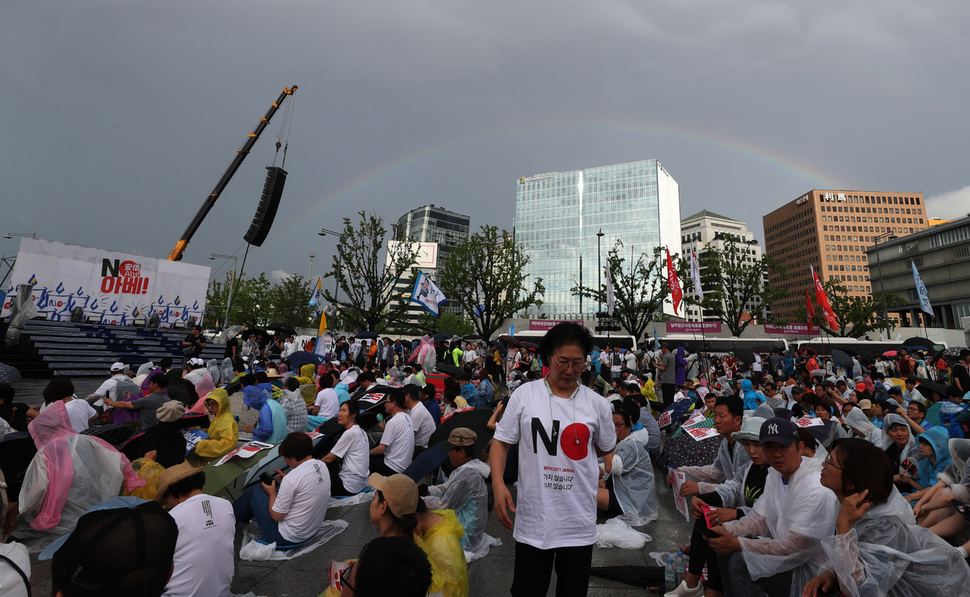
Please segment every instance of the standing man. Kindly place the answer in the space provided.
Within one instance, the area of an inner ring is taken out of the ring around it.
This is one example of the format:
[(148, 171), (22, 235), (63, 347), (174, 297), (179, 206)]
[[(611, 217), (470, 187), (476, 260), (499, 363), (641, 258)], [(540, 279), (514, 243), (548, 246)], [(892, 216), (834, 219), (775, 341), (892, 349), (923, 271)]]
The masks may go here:
[(669, 406), (673, 403), (676, 392), (676, 374), (677, 368), (676, 357), (670, 350), (668, 344), (661, 344), (661, 356), (657, 366), (662, 392), (662, 397), (665, 408)]
[(960, 351), (959, 361), (951, 368), (953, 385), (961, 391), (965, 393), (970, 391), (970, 364), (970, 349), (965, 348)]
[[(593, 545), (596, 541), (596, 501), (599, 473), (596, 456), (607, 454), (616, 444), (616, 435), (610, 407), (606, 400), (578, 382), (586, 364), (586, 356), (592, 351), (592, 338), (585, 328), (575, 323), (563, 322), (552, 328), (541, 340), (539, 351), (550, 370), (546, 378), (524, 384), (513, 393), (496, 430), (490, 456), (495, 509), (502, 524), (512, 530), (516, 542), (514, 573), (511, 594), (517, 596), (546, 595), (554, 565), (557, 577), (556, 596), (587, 595)], [(512, 444), (518, 444), (518, 508), (503, 480), (508, 454)], [(515, 513), (514, 525), (510, 513)]]

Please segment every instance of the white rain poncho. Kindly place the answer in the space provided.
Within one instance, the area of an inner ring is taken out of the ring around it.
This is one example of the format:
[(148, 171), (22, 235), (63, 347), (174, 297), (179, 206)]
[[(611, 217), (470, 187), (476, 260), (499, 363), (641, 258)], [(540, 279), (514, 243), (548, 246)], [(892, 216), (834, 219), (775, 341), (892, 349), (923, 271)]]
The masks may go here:
[(845, 424), (853, 430), (859, 433), (854, 435), (866, 440), (883, 450), (884, 448), (882, 431), (871, 423), (862, 410), (858, 408), (853, 408), (844, 418)]
[(744, 449), (740, 442), (731, 442), (723, 436), (715, 460), (711, 465), (701, 466), (690, 466), (680, 467), (676, 470), (686, 473), (687, 479), (698, 482), (699, 493), (708, 493), (714, 491), (716, 485), (734, 477), (741, 465), (750, 461), (750, 457)]
[(842, 593), (856, 597), (920, 597), (926, 595), (948, 596), (966, 594), (970, 586), (970, 571), (961, 554), (945, 541), (927, 529), (915, 525), (910, 506), (894, 488), (890, 502), (872, 508), (844, 535), (834, 535), (823, 539), (821, 543), (825, 560), (819, 571), (829, 569), (837, 576)]
[(952, 497), (964, 503), (970, 503), (970, 439), (962, 438), (951, 438), (948, 443), (948, 450), (952, 462), (938, 476), (939, 481), (943, 482), (952, 493)]
[[(754, 464), (750, 461), (740, 467), (733, 478), (722, 483), (716, 486), (715, 490), (722, 500), (722, 507), (741, 510), (746, 516), (752, 512), (753, 508), (746, 505), (748, 500), (745, 494), (745, 482), (749, 472)], [(761, 496), (754, 496), (752, 500), (757, 500)]]
[(800, 595), (801, 589), (821, 563), (824, 558), (819, 541), (834, 533), (838, 503), (835, 494), (820, 484), (820, 463), (803, 457), (798, 469), (785, 485), (779, 472), (773, 468), (769, 471), (762, 497), (757, 501), (749, 514), (738, 520), (726, 523), (724, 529), (738, 537), (749, 573), (754, 580), (793, 570), (793, 591)]
[(657, 519), (658, 514), (654, 472), (649, 452), (632, 437), (628, 436), (618, 443), (614, 449), (610, 475), (613, 480), (613, 485), (616, 498), (623, 512), (622, 519), (633, 527), (645, 525)]
[(449, 509), (454, 511), (458, 520), (465, 529), (465, 533), (461, 540), (462, 547), (466, 554), (466, 560), (471, 561), (487, 555), (490, 546), (499, 540), (484, 534), (488, 516), (488, 490), (484, 480), (490, 473), (489, 466), (478, 460), (471, 460), (454, 470), (446, 482), (442, 485), (428, 487), (429, 495), (426, 502), (430, 510)]

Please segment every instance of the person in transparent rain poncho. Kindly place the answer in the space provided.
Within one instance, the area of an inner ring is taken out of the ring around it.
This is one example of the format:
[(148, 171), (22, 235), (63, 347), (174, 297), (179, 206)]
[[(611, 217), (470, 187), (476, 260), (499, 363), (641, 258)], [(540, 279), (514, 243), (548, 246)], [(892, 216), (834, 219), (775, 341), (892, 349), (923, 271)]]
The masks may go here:
[(711, 548), (718, 553), (720, 566), (724, 579), (724, 594), (728, 596), (797, 595), (823, 560), (820, 541), (834, 532), (837, 501), (834, 495), (819, 483), (821, 463), (801, 456), (803, 445), (799, 439), (796, 426), (788, 419), (770, 418), (760, 427), (759, 440), (765, 458), (772, 468), (768, 474), (763, 495), (755, 504), (750, 514), (711, 529), (717, 536), (709, 540)]
[(841, 504), (835, 534), (821, 540), (824, 558), (817, 575), (807, 583), (802, 593), (804, 597), (814, 597), (835, 591), (853, 597), (914, 597), (926, 595), (965, 595), (970, 585), (970, 571), (962, 554), (930, 531), (914, 524), (913, 514), (892, 484), (893, 468), (884, 453), (867, 442), (856, 439), (846, 439), (835, 444), (821, 474), (821, 483), (835, 495)]
[(633, 527), (645, 525), (657, 519), (658, 514), (654, 472), (649, 452), (631, 434), (631, 429), (639, 417), (640, 409), (633, 400), (628, 399), (615, 408), (613, 419), (618, 441), (612, 453), (605, 456), (602, 470), (608, 475), (608, 480), (602, 481), (597, 494), (597, 505), (599, 510), (605, 511), (609, 517), (619, 516)]
[[(970, 506), (970, 439), (960, 438), (953, 438), (948, 441), (948, 446), (951, 462), (937, 477), (937, 481), (915, 505), (914, 512), (921, 526), (929, 528), (932, 532), (943, 538), (949, 538), (964, 532), (970, 524), (963, 514), (955, 510), (953, 501)], [(970, 546), (969, 541), (958, 548), (965, 552)]]
[(854, 437), (859, 437), (870, 442), (880, 448), (888, 447), (883, 445), (883, 435), (881, 430), (873, 425), (861, 408), (853, 408), (844, 416), (845, 425), (849, 427), (850, 433)]

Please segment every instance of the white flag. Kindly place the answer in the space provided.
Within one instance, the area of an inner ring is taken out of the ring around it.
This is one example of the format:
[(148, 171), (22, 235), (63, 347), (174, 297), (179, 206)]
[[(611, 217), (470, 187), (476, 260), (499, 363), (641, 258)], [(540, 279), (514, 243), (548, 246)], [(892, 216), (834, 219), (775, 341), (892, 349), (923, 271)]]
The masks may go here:
[(322, 280), (318, 277), (318, 281), (313, 292), (309, 300), (309, 304), (313, 307), (315, 316), (319, 316), (323, 311), (322, 300), (323, 302), (322, 289)]
[(615, 304), (615, 299), (613, 282), (609, 265), (605, 266), (606, 284), (606, 293), (607, 311), (608, 315), (612, 317)]
[(435, 317), (439, 317), (439, 305), (448, 301), (443, 293), (430, 279), (426, 274), (420, 272), (416, 281), (412, 292), (411, 301), (419, 303)]
[(690, 273), (694, 288), (694, 292), (698, 300), (702, 302), (704, 297), (703, 293), (696, 250), (693, 244), (691, 245), (690, 260)]
[(911, 260), (912, 269), (920, 304), (921, 310), (933, 317), (933, 310), (928, 295), (926, 287), (920, 276), (914, 261)]

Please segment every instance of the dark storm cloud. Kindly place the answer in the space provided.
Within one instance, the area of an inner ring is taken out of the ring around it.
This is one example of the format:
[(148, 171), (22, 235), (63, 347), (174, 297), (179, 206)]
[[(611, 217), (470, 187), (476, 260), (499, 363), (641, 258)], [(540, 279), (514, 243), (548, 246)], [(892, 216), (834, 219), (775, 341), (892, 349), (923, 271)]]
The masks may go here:
[[(297, 84), (286, 168), (290, 172), (280, 215), (264, 247), (251, 251), (249, 270), (306, 272), (309, 252), (316, 252), (315, 273), (324, 270), (335, 241), (315, 236), (321, 226), (335, 228), (362, 208), (390, 219), (428, 202), (472, 215), (474, 224), (512, 225), (515, 179), (524, 175), (657, 157), (680, 184), (684, 215), (706, 208), (731, 212), (760, 233), (762, 214), (814, 187), (842, 185), (857, 189), (924, 191), (933, 211), (967, 211), (966, 153), (969, 44), (963, 34), (970, 11), (963, 3), (785, 3), (701, 0), (684, 2), (102, 2), (70, 3), (39, 1), (4, 7), (0, 20), (0, 98), (6, 111), (0, 155), (6, 231), (35, 231), (43, 238), (158, 256), (167, 254), (250, 131), (284, 85)], [(279, 113), (188, 248), (187, 261), (210, 264), (208, 254), (237, 252), (252, 215), (282, 119)]]

